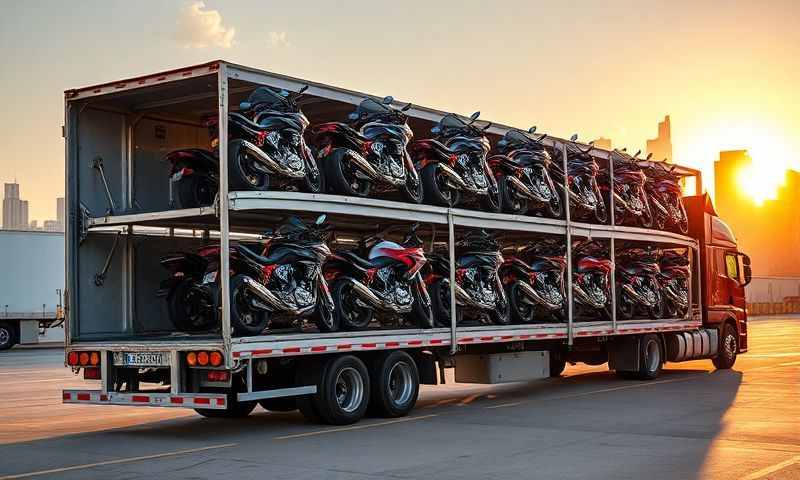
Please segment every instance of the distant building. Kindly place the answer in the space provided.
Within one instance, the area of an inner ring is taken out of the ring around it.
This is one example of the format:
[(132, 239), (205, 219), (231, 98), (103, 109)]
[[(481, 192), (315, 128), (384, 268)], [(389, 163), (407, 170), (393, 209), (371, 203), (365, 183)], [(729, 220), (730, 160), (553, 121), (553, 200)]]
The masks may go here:
[(56, 200), (56, 221), (60, 227), (58, 231), (64, 231), (65, 227), (65, 197), (58, 197)]
[(55, 220), (46, 220), (43, 224), (43, 230), (50, 232), (64, 232), (64, 225)]
[(653, 160), (657, 160), (660, 161), (666, 158), (668, 162), (672, 162), (673, 158), (671, 138), (671, 126), (669, 114), (667, 115), (662, 122), (659, 122), (658, 127), (658, 134), (656, 138), (647, 140), (646, 144), (646, 154), (652, 154)]
[(611, 139), (603, 137), (601, 137), (594, 140), (593, 143), (595, 147), (607, 150), (611, 150), (612, 148), (612, 143)]
[(737, 238), (741, 250), (749, 255), (752, 260), (753, 272), (755, 276), (800, 276), (800, 255), (795, 255), (800, 249), (800, 211), (797, 207), (800, 203), (800, 172), (790, 170), (786, 172), (784, 182), (777, 192), (776, 199), (757, 204), (742, 190), (740, 172), (754, 161), (745, 150), (722, 151), (714, 165), (715, 195), (715, 208), (722, 219), (731, 226)]
[(29, 225), (29, 230), (35, 231), (40, 229), (38, 225), (38, 221), (36, 220), (32, 220)]
[(2, 228), (8, 230), (27, 230), (29, 227), (28, 210), (28, 202), (21, 199), (20, 196), (19, 184), (15, 183), (6, 183), (4, 187), (3, 210), (3, 217)]

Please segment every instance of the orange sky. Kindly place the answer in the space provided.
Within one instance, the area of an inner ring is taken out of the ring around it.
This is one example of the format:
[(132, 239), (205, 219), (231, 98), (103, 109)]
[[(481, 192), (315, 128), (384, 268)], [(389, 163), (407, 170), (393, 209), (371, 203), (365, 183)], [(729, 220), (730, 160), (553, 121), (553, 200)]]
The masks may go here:
[(719, 150), (749, 148), (756, 164), (753, 177), (767, 186), (785, 166), (800, 164), (790, 147), (800, 143), (800, 1), (718, 2), (612, 0), (605, 2), (455, 1), (378, 3), (366, 0), (342, 2), (156, 1), (129, 2), (92, 0), (84, 2), (20, 3), (0, 16), (0, 101), (0, 181), (20, 180), (23, 197), (31, 202), (31, 220), (55, 217), (55, 197), (63, 194), (62, 90), (220, 58), (261, 68), (467, 114), (479, 108), (483, 117), (523, 127), (533, 125), (562, 137), (577, 133), (584, 139), (609, 136), (617, 147), (644, 148), (645, 139), (655, 136), (658, 121), (671, 114), (675, 161), (709, 169)]

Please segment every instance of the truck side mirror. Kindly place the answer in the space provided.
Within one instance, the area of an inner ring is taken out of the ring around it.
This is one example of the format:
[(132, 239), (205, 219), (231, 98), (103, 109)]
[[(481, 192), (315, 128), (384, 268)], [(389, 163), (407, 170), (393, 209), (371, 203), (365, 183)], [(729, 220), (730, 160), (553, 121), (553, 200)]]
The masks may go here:
[(747, 286), (752, 280), (752, 275), (751, 260), (749, 256), (745, 254), (740, 254), (742, 265), (743, 280), (742, 287)]

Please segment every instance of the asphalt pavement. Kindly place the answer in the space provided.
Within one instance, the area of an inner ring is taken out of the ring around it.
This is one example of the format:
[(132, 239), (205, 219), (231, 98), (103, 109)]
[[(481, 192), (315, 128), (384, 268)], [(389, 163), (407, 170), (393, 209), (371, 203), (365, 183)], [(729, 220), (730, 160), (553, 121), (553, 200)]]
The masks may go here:
[(248, 418), (238, 420), (206, 419), (184, 409), (69, 405), (61, 404), (62, 388), (97, 387), (64, 369), (61, 349), (17, 349), (0, 354), (0, 479), (25, 478), (183, 479), (188, 478), (273, 479), (523, 479), (535, 478), (740, 479), (800, 478), (800, 318), (768, 318), (750, 322), (750, 353), (740, 356), (733, 370), (716, 371), (709, 360), (667, 365), (660, 379), (647, 382), (617, 379), (606, 367), (569, 366), (562, 378), (527, 383), (490, 386), (455, 384), (423, 388), (416, 410), (402, 419), (368, 419), (349, 427), (328, 427), (306, 423), (298, 413), (269, 413), (259, 409)]

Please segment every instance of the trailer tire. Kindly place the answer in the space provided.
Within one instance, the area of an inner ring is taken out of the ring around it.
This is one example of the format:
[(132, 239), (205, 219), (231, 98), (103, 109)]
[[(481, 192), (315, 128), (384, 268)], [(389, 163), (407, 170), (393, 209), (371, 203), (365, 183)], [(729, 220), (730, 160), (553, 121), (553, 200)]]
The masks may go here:
[(6, 323), (0, 323), (0, 350), (6, 350), (12, 348), (17, 342), (17, 335), (16, 330), (12, 324)]
[(406, 416), (414, 407), (418, 398), (419, 390), (419, 373), (416, 363), (408, 353), (397, 350), (383, 353), (373, 358), (370, 367), (371, 396), (369, 409), (371, 413), (379, 416), (391, 418)]
[(283, 397), (279, 398), (275, 398), (263, 399), (258, 402), (261, 407), (266, 410), (272, 412), (290, 412), (298, 409), (296, 397)]
[(728, 369), (732, 368), (736, 361), (738, 350), (738, 339), (736, 329), (729, 323), (725, 323), (721, 330), (719, 350), (717, 356), (712, 359), (713, 365), (718, 369)]
[(317, 394), (312, 397), (317, 411), (324, 422), (333, 425), (347, 425), (355, 423), (363, 417), (368, 407), (370, 396), (370, 385), (368, 369), (360, 359), (351, 355), (332, 358), (325, 367), (319, 381)]

